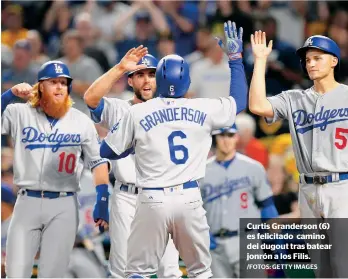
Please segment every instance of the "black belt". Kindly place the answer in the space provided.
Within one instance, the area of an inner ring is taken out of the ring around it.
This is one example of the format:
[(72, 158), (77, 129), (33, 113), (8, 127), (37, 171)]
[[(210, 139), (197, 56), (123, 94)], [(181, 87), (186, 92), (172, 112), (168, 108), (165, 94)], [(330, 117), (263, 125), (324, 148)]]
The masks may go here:
[[(139, 193), (139, 188), (134, 186), (130, 186), (123, 184), (120, 187), (120, 189), (121, 191), (130, 193), (137, 194)], [(130, 191), (130, 187), (131, 188), (134, 187), (134, 191)]]
[(340, 179), (336, 180), (333, 177), (333, 175), (322, 176), (316, 175), (318, 176), (311, 177), (304, 175), (304, 181), (308, 184), (320, 184), (320, 185), (329, 183), (333, 182), (337, 182), (343, 180), (347, 180), (348, 178), (348, 172), (344, 172), (346, 173), (339, 173), (338, 178)]
[[(235, 237), (233, 236), (237, 236), (241, 233), (237, 230), (231, 231), (227, 229), (220, 229), (218, 232), (213, 234), (214, 237), (224, 238)], [(245, 228), (245, 232), (251, 231), (251, 229), (249, 229)]]
[(76, 193), (74, 192), (59, 192), (47, 191), (33, 190), (27, 189), (23, 189), (23, 194), (26, 193), (27, 195), (27, 196), (39, 198), (44, 198), (53, 199), (61, 197), (72, 196)]
[(233, 231), (228, 230), (224, 229), (220, 229), (218, 232), (213, 234), (214, 237), (225, 238), (236, 236), (238, 236), (238, 234), (239, 234), (237, 230)]

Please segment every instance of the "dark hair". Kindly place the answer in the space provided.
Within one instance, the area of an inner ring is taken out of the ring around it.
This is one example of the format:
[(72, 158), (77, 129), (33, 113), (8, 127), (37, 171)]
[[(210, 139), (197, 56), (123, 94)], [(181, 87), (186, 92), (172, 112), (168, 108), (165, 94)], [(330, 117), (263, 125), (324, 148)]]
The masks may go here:
[(264, 26), (270, 23), (272, 24), (273, 23), (276, 27), (277, 25), (277, 21), (274, 17), (270, 16), (268, 16), (263, 19), (262, 20), (262, 25)]
[(159, 41), (164, 40), (174, 41), (174, 39), (172, 33), (168, 32), (164, 33), (160, 33), (158, 34), (159, 40)]
[(200, 31), (211, 34), (212, 32), (212, 26), (203, 24), (201, 24), (200, 26), (199, 24), (197, 31)]

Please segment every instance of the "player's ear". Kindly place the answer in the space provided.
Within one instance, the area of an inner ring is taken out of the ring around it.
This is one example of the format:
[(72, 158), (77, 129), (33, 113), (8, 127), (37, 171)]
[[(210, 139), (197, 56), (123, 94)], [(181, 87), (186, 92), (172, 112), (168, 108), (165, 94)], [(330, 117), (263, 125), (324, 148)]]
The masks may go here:
[(338, 58), (334, 56), (333, 56), (332, 60), (333, 62), (332, 66), (334, 67), (337, 66), (338, 62)]
[(43, 83), (41, 82), (39, 82), (38, 87), (40, 95), (41, 93), (42, 91), (43, 93)]
[(128, 77), (128, 85), (131, 87), (133, 87), (133, 81), (131, 77)]

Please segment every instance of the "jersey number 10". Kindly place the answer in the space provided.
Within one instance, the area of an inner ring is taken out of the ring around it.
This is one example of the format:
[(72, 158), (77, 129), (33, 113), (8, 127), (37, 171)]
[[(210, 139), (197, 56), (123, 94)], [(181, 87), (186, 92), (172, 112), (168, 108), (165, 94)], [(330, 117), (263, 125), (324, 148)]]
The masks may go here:
[(76, 157), (74, 153), (68, 154), (65, 158), (66, 153), (64, 152), (62, 152), (59, 156), (60, 159), (58, 171), (62, 173), (65, 168), (65, 172), (69, 174), (71, 174), (74, 172), (76, 161)]

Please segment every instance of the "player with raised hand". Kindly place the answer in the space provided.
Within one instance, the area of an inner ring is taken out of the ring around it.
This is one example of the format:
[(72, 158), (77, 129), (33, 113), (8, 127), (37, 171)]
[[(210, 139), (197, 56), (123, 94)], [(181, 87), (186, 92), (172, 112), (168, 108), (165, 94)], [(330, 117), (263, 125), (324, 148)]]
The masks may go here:
[[(257, 31), (251, 38), (252, 49), (255, 59), (254, 70), (249, 93), (249, 109), (255, 114), (265, 117), (268, 122), (272, 123), (280, 119), (288, 119), (298, 170), (300, 174), (299, 204), (302, 218), (318, 218), (328, 221), (338, 218), (348, 218), (348, 159), (348, 86), (338, 83), (335, 79), (335, 73), (338, 69), (340, 58), (340, 50), (337, 44), (330, 38), (317, 35), (309, 37), (301, 48), (297, 50), (304, 72), (314, 84), (310, 88), (303, 90), (298, 89), (285, 91), (273, 97), (266, 98), (265, 73), (267, 58), (272, 50), (272, 41), (267, 46), (265, 32)], [(348, 277), (348, 271), (345, 259), (347, 255), (348, 247), (342, 240), (348, 232), (348, 224), (342, 219), (340, 221), (336, 220), (329, 232), (330, 236), (330, 242), (335, 249), (321, 251), (309, 250), (312, 262), (319, 263), (320, 257), (327, 258), (326, 264), (322, 261), (315, 272), (318, 277)], [(317, 259), (318, 252), (322, 253)]]
[(114, 127), (102, 143), (100, 152), (102, 157), (113, 158), (135, 148), (136, 186), (139, 190), (137, 207), (131, 227), (131, 232), (128, 243), (126, 276), (150, 276), (157, 273), (159, 262), (166, 248), (170, 234), (187, 268), (189, 277), (211, 278), (211, 258), (209, 250), (209, 228), (203, 207), (199, 186), (200, 180), (204, 177), (207, 157), (211, 144), (211, 131), (234, 124), (237, 111), (245, 110), (247, 99), (247, 87), (241, 55), (242, 47), (241, 37), (235, 36), (235, 25), (225, 23), (226, 40), (234, 43), (226, 43), (231, 73), (230, 97), (211, 99), (188, 99), (184, 97), (190, 85), (189, 66), (183, 58), (177, 55), (169, 55), (162, 58), (158, 64), (156, 72), (157, 93), (160, 97), (131, 107), (121, 120), (114, 123)]
[[(140, 46), (139, 47), (130, 49), (117, 65), (116, 65), (94, 82), (85, 94), (84, 99), (91, 111), (92, 118), (96, 123), (100, 123), (109, 130), (113, 129), (113, 125), (119, 121), (132, 105), (146, 101), (154, 97), (156, 90), (156, 86), (155, 73), (158, 62), (156, 58), (148, 53), (146, 47)], [(139, 189), (135, 187), (136, 175), (133, 151), (122, 155), (123, 159), (116, 161), (112, 161), (113, 172), (116, 179), (113, 193), (111, 198), (110, 219), (110, 233), (111, 247), (109, 259), (111, 276), (115, 277), (124, 277), (127, 255), (127, 242), (130, 232), (131, 223), (134, 217), (136, 208), (136, 200)], [(171, 239), (161, 261), (157, 276), (161, 278), (171, 278), (180, 277), (182, 274), (179, 268), (179, 256)], [(104, 97), (110, 90), (113, 84), (125, 74), (128, 76), (128, 83), (133, 89), (134, 93), (134, 97), (127, 101), (114, 98), (110, 98)]]
[[(72, 78), (66, 65), (59, 61), (50, 61), (42, 65), (38, 74), (38, 83), (32, 87), (28, 84), (24, 83), (19, 84), (2, 94), (2, 134), (8, 134), (13, 138), (15, 151), (14, 164), (14, 183), (19, 187), (18, 196), (9, 228), (7, 241), (6, 268), (7, 277), (30, 278), (35, 256), (40, 246), (39, 272), (38, 277), (54, 278), (62, 278), (66, 272), (76, 235), (78, 224), (78, 203), (76, 193), (79, 189), (79, 182), (84, 160), (92, 170), (97, 193), (97, 200), (94, 211), (94, 218), (101, 229), (108, 226), (108, 171), (107, 160), (100, 157), (98, 138), (93, 122), (85, 115), (72, 107), (72, 101), (70, 97)], [(29, 101), (24, 104), (9, 104), (16, 96)]]

